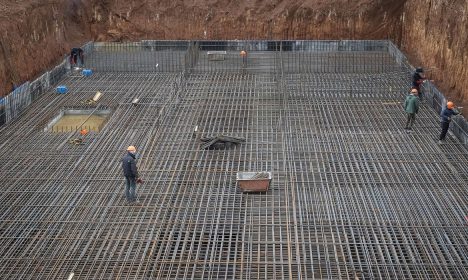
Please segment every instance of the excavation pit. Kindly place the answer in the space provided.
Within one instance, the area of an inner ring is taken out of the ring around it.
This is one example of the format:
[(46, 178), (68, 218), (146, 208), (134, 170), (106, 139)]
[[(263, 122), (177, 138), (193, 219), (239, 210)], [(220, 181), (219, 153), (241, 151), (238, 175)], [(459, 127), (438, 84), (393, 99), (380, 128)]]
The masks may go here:
[(97, 133), (100, 132), (106, 123), (110, 114), (111, 113), (109, 109), (96, 110), (92, 109), (66, 109), (68, 110), (63, 110), (49, 123), (45, 129), (47, 131), (55, 133), (70, 132), (83, 129)]
[[(173, 52), (168, 47), (169, 42), (152, 42), (149, 50), (136, 44), (91, 43), (85, 64), (96, 73), (86, 78), (78, 74), (64, 75), (53, 84), (73, 85), (72, 93), (58, 96), (48, 83), (37, 82), (44, 89), (26, 110), (14, 109), (29, 102), (30, 92), (20, 98), (4, 99), (4, 119), (18, 118), (1, 127), (3, 155), (0, 176), (4, 190), (2, 204), (0, 275), (10, 279), (34, 278), (41, 267), (40, 278), (67, 278), (71, 270), (78, 280), (94, 274), (102, 278), (168, 279), (245, 278), (268, 279), (464, 279), (468, 272), (465, 249), (468, 240), (461, 225), (466, 215), (456, 209), (466, 209), (468, 157), (464, 144), (450, 133), (444, 146), (428, 135), (438, 135), (440, 109), (429, 109), (429, 103), (440, 104), (444, 100), (434, 86), (427, 91), (412, 134), (407, 134), (403, 128), (406, 118), (400, 103), (406, 98), (411, 71), (404, 56), (388, 41), (298, 41), (254, 42), (232, 41), (208, 48), (204, 42), (175, 42)], [(80, 115), (92, 116), (95, 109), (110, 109), (109, 119), (100, 133), (75, 131), (60, 133), (48, 132), (68, 110), (81, 110)], [(143, 153), (137, 164), (145, 181), (136, 191), (142, 207), (126, 205), (120, 159), (131, 144)], [(213, 50), (227, 50), (225, 61), (209, 62), (205, 54)], [(211, 149), (211, 143), (241, 141), (230, 148)], [(243, 75), (240, 51), (244, 49), (248, 51), (247, 74)], [(240, 185), (264, 188), (266, 192), (244, 193)], [(104, 93), (98, 104), (87, 102), (98, 90)], [(272, 172), (269, 177), (236, 172)], [(126, 253), (142, 265), (135, 265), (123, 258)]]

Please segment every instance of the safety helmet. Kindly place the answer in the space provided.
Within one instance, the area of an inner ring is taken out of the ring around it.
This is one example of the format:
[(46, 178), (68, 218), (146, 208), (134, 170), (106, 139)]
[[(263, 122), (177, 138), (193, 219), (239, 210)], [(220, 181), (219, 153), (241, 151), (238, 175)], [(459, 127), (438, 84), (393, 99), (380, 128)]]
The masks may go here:
[(129, 146), (127, 149), (127, 151), (136, 151), (136, 150), (135, 146)]
[(454, 107), (454, 103), (450, 101), (448, 102), (447, 103), (447, 108), (449, 109), (453, 109)]
[(412, 88), (411, 91), (411, 93), (418, 93), (418, 90), (416, 88)]
[(417, 67), (416, 70), (417, 73), (421, 73), (424, 72), (423, 68), (421, 67)]
[(87, 134), (88, 134), (88, 130), (86, 129), (82, 129), (81, 131), (80, 129), (80, 134), (83, 136)]

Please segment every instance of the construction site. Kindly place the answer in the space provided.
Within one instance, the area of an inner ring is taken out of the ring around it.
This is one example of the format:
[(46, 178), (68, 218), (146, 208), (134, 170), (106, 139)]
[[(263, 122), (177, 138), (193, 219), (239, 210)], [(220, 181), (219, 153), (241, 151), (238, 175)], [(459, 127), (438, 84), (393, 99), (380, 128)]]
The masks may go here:
[[(130, 43), (106, 43), (90, 42), (83, 46), (87, 72), (70, 67), (67, 59), (35, 80), (18, 88), (0, 102), (3, 124), (0, 128), (1, 170), (0, 279), (408, 279), (468, 279), (468, 127), (463, 116), (455, 116), (444, 144), (437, 143), (440, 126), (439, 114), (447, 99), (431, 82), (424, 83), (424, 93), (413, 131), (404, 130), (406, 118), (403, 103), (410, 87), (413, 67), (393, 43), (386, 40), (374, 41), (145, 41)], [(121, 160), (129, 145), (136, 145), (138, 169), (143, 182), (135, 188), (140, 205), (126, 205)], [(270, 172), (268, 190), (261, 192), (244, 192), (239, 187), (238, 172)], [(204, 137), (235, 137), (244, 141), (212, 148), (202, 142)]]

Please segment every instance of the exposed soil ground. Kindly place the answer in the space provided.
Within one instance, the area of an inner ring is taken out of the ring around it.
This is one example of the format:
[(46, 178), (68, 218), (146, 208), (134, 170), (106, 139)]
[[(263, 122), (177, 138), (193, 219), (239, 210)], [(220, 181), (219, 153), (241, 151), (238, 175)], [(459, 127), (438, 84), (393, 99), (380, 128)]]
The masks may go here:
[(398, 0), (391, 1), (377, 0), (263, 0), (239, 1), (217, 0), (113, 0), (3, 0), (0, 4), (0, 95), (6, 95), (11, 89), (13, 84), (19, 84), (36, 76), (60, 61), (72, 46), (78, 46), (90, 40), (105, 41), (129, 41), (143, 39), (391, 39), (406, 53), (414, 65), (421, 65), (430, 70), (429, 75), (443, 92), (455, 99), (458, 103), (468, 107), (468, 50), (468, 2), (464, 0), (420, 0), (416, 1)]

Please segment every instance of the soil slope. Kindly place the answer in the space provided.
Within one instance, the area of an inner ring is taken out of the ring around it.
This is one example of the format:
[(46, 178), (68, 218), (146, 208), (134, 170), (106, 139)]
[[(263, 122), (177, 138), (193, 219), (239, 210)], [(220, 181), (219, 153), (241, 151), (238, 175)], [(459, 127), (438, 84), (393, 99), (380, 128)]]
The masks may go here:
[(0, 4), (0, 95), (8, 94), (13, 83), (19, 84), (41, 73), (61, 60), (70, 47), (80, 45), (90, 40), (105, 41), (128, 41), (144, 39), (391, 39), (409, 55), (413, 63), (432, 69), (430, 76), (445, 93), (457, 98), (459, 102), (468, 103), (467, 57), (468, 37), (468, 2), (464, 0), (420, 0), (416, 1), (398, 0), (306, 0), (256, 0), (238, 1), (216, 0), (17, 0), (3, 0)]

